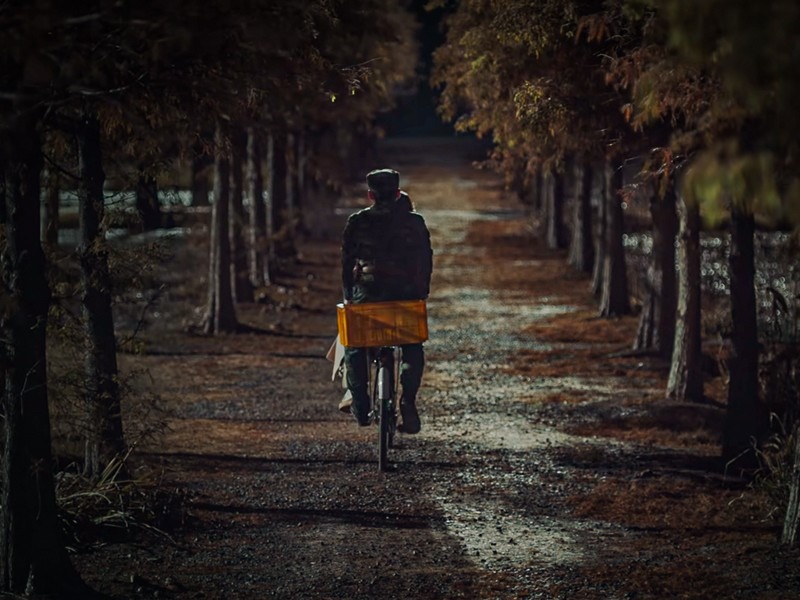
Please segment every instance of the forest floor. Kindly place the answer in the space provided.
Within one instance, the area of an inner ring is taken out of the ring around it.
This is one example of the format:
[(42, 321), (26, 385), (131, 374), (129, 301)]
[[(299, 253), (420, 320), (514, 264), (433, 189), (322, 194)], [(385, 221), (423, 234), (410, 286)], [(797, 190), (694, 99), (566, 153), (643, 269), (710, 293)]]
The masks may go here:
[[(239, 316), (250, 332), (205, 338), (192, 327), (201, 318), (206, 272), (204, 233), (195, 230), (174, 245), (172, 258), (153, 276), (167, 287), (141, 338), (141, 351), (121, 356), (124, 370), (145, 369), (166, 410), (167, 431), (137, 448), (134, 458), (143, 470), (160, 473), (162, 489), (184, 498), (185, 520), (169, 537), (150, 530), (72, 556), (82, 575), (95, 589), (118, 598), (232, 599), (267, 598), (724, 598), (783, 599), (800, 597), (800, 555), (778, 546), (780, 520), (765, 489), (726, 472), (718, 457), (724, 409), (716, 404), (678, 404), (664, 399), (666, 365), (629, 352), (636, 331), (636, 317), (600, 320), (587, 278), (567, 267), (565, 252), (545, 250), (521, 207), (494, 175), (473, 167), (458, 140), (386, 142), (386, 162), (402, 171), (402, 183), (430, 227), (435, 254), (425, 375), (418, 402), (424, 427), (419, 435), (401, 437), (390, 455), (396, 469), (382, 474), (377, 468), (377, 431), (361, 427), (336, 409), (343, 390), (324, 356), (336, 334), (335, 305), (339, 298), (339, 237), (346, 215), (366, 203), (361, 196), (344, 197), (324, 239), (302, 241), (298, 258), (256, 304), (239, 306)], [(724, 401), (724, 384), (719, 378), (707, 381), (708, 396)]]

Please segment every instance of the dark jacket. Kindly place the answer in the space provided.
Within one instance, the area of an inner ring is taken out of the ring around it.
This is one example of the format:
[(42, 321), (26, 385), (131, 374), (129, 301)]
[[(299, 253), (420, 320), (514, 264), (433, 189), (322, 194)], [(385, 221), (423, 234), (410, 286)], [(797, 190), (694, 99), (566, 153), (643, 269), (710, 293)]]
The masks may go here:
[(350, 216), (343, 234), (342, 247), (342, 278), (344, 299), (355, 302), (364, 302), (428, 298), (432, 265), (432, 252), (429, 232), (422, 216), (392, 202), (379, 202)]

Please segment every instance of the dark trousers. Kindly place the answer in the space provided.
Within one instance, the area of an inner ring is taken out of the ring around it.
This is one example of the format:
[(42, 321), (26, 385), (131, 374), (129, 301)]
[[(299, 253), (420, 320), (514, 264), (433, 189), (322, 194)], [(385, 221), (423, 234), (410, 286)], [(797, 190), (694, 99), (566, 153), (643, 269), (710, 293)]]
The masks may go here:
[[(346, 348), (344, 356), (346, 367), (346, 383), (353, 397), (353, 401), (360, 406), (367, 406), (369, 402), (368, 377), (368, 366), (369, 352), (367, 348)], [(400, 384), (402, 388), (402, 397), (408, 399), (415, 400), (421, 382), (424, 366), (424, 352), (422, 343), (401, 345)]]

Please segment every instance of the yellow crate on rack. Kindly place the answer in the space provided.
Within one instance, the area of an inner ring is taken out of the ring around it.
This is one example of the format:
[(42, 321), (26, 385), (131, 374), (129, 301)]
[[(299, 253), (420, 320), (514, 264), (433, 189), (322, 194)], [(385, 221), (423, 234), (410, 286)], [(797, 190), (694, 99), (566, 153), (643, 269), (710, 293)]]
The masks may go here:
[(406, 301), (392, 301), (357, 304), (337, 304), (337, 319), (340, 342), (346, 347), (375, 347), (419, 343), (428, 339), (427, 315), (425, 300), (410, 300)]

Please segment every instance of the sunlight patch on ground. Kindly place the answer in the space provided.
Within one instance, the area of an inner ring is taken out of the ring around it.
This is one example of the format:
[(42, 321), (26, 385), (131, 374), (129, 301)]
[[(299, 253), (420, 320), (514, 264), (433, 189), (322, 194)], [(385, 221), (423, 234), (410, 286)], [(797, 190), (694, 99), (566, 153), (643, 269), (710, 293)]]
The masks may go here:
[[(425, 214), (430, 216), (425, 220), (435, 227), (440, 227), (451, 223), (456, 220), (460, 221), (463, 226), (478, 221), (493, 221), (514, 219), (518, 219), (522, 217), (522, 212), (517, 210), (512, 210), (506, 209), (478, 212), (471, 210), (447, 209), (429, 209)], [(452, 243), (452, 239), (447, 241)]]
[(517, 514), (503, 514), (497, 511), (497, 505), (470, 497), (458, 504), (444, 495), (439, 498), (439, 506), (444, 514), (448, 531), (462, 541), (468, 558), (479, 567), (495, 571), (539, 563), (551, 565), (561, 565), (578, 562), (584, 558), (571, 530), (575, 525), (574, 521), (549, 517), (529, 516)]
[[(553, 377), (533, 378), (532, 386), (543, 393), (562, 392), (588, 392), (597, 397), (622, 394), (621, 390), (626, 390), (625, 385), (629, 383), (628, 377), (600, 377), (594, 378), (565, 376), (567, 377)], [(663, 391), (657, 387), (652, 388), (636, 387), (627, 391), (639, 396), (651, 392)]]
[[(500, 449), (516, 451), (528, 451), (560, 445), (567, 445), (585, 441), (588, 439), (575, 436), (528, 422), (521, 418), (496, 413), (489, 415), (466, 414), (459, 416), (458, 420), (448, 423), (446, 417), (440, 418), (433, 422), (431, 427), (425, 430), (424, 437), (442, 441), (454, 439), (483, 446), (487, 449)], [(444, 427), (436, 426), (446, 422)]]
[[(436, 327), (461, 328), (476, 331), (496, 331), (508, 334), (509, 329), (521, 331), (531, 322), (574, 311), (575, 307), (567, 305), (547, 304), (542, 301), (532, 300), (524, 295), (512, 293), (506, 294), (499, 294), (495, 291), (485, 289), (460, 287), (456, 289), (447, 290), (429, 301), (429, 325), (432, 332), (431, 339), (434, 343)], [(509, 328), (509, 322), (515, 323), (516, 327)]]

